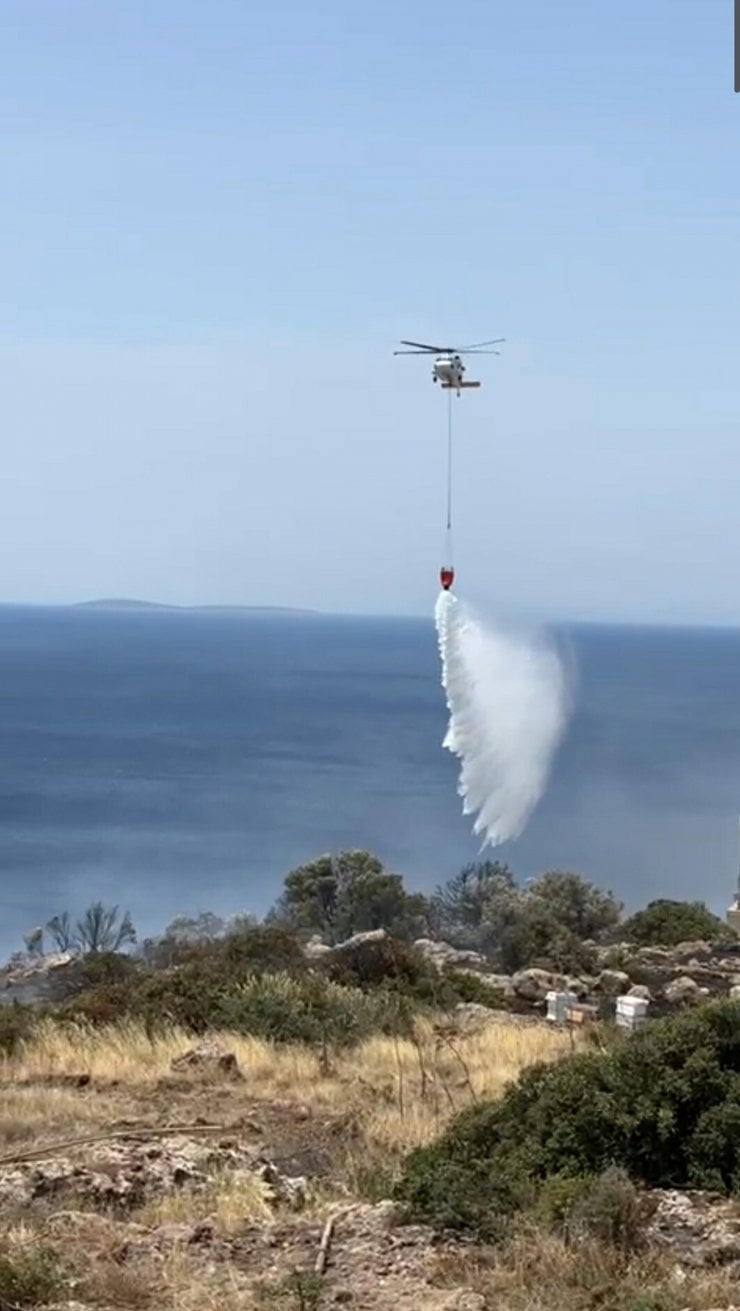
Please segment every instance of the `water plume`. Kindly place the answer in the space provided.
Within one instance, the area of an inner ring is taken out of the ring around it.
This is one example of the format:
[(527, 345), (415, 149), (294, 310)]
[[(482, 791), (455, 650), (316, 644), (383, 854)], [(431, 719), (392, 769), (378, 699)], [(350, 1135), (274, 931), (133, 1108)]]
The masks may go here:
[(565, 667), (556, 650), (544, 642), (482, 624), (449, 590), (438, 597), (435, 615), (449, 717), (448, 729), (442, 745), (461, 760), (458, 791), (463, 800), (463, 814), (476, 815), (474, 833), (483, 836), (482, 846), (494, 846), (520, 835), (546, 786), (551, 764), (568, 718), (570, 699)]

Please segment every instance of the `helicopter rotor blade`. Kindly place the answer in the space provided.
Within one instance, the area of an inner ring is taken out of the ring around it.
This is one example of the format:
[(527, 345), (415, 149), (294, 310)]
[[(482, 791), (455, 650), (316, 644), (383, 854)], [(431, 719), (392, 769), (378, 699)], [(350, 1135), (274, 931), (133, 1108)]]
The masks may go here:
[(500, 355), (502, 352), (491, 349), (483, 349), (474, 348), (470, 349), (463, 349), (457, 352), (459, 355), (480, 354), (487, 354)]
[(501, 343), (505, 341), (505, 338), (500, 338), (496, 339), (493, 339), (486, 341), (471, 344), (461, 349), (461, 351), (470, 351), (485, 347), (493, 346)]
[(436, 354), (436, 352), (431, 352), (427, 350), (397, 350), (393, 352), (394, 356), (405, 355), (421, 356), (422, 355), (427, 356), (430, 354)]
[(445, 348), (412, 341), (408, 341), (402, 340), (401, 345), (409, 347), (414, 347), (424, 352), (445, 353)]

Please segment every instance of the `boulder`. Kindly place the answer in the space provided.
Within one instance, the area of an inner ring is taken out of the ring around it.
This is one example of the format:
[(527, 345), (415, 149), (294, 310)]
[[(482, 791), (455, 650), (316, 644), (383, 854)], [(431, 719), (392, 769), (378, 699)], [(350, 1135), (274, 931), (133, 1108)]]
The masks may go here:
[(698, 1001), (709, 995), (709, 989), (701, 987), (695, 980), (686, 975), (682, 975), (670, 981), (666, 986), (664, 992), (665, 999), (672, 1004), (685, 1004)]
[(338, 953), (345, 951), (350, 951), (364, 944), (383, 942), (390, 936), (384, 928), (366, 931), (357, 933), (340, 943), (334, 945), (331, 949), (333, 952)]
[(601, 969), (610, 968), (621, 969), (628, 958), (634, 954), (635, 950), (634, 944), (624, 943), (614, 943), (596, 947), (596, 958)]
[(59, 952), (41, 956), (31, 956), (15, 960), (0, 973), (0, 1004), (17, 1002), (21, 1004), (32, 1004), (36, 1002), (58, 1000), (66, 969), (75, 963), (77, 958), (72, 952)]
[(566, 980), (563, 976), (554, 974), (542, 969), (531, 968), (518, 971), (512, 978), (512, 987), (516, 996), (524, 1000), (532, 1002), (544, 1002), (549, 991), (565, 991)]
[(438, 941), (430, 939), (418, 939), (412, 944), (416, 950), (439, 969), (466, 969), (472, 972), (480, 972), (488, 970), (488, 963), (486, 959), (481, 953), (471, 950), (459, 949), (443, 941)]
[(595, 985), (599, 992), (610, 997), (615, 997), (624, 994), (630, 987), (631, 980), (628, 974), (622, 970), (616, 969), (603, 969), (599, 975)]
[(304, 952), (307, 957), (312, 960), (317, 960), (322, 958), (331, 953), (332, 948), (323, 942), (319, 934), (314, 934), (305, 945)]
[(234, 1053), (219, 1048), (209, 1043), (202, 1043), (173, 1058), (170, 1067), (173, 1073), (178, 1073), (188, 1070), (197, 1070), (214, 1072), (233, 1080), (241, 1080), (243, 1076)]
[(488, 1026), (497, 1015), (496, 1011), (482, 1004), (474, 1002), (465, 1002), (456, 1005), (453, 1013), (456, 1026), (467, 1033), (473, 1032)]
[(626, 994), (627, 996), (631, 996), (643, 999), (649, 1002), (653, 1000), (653, 995), (650, 988), (646, 985), (642, 984), (635, 984), (630, 986)]
[(661, 1190), (650, 1195), (655, 1208), (646, 1228), (646, 1238), (657, 1246), (666, 1250), (684, 1266), (691, 1268), (729, 1266), (737, 1268), (740, 1261), (740, 1205), (737, 1200), (699, 1191)]

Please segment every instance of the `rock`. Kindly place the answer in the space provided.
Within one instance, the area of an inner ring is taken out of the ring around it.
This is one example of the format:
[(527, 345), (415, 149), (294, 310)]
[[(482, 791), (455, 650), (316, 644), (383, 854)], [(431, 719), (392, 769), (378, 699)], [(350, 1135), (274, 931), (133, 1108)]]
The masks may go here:
[(661, 947), (650, 946), (648, 947), (641, 947), (636, 950), (633, 948), (630, 954), (632, 959), (638, 962), (649, 965), (666, 967), (670, 967), (674, 960), (669, 949)]
[(651, 1198), (656, 1205), (654, 1213), (646, 1226), (646, 1236), (649, 1241), (669, 1251), (684, 1267), (695, 1268), (733, 1265), (740, 1262), (740, 1203), (735, 1199), (729, 1199), (705, 1192), (685, 1192), (677, 1190), (667, 1190), (652, 1193)]
[(350, 950), (367, 943), (377, 943), (386, 941), (389, 935), (385, 929), (381, 928), (379, 929), (366, 931), (357, 933), (340, 943), (335, 945), (331, 950), (337, 953)]
[(729, 995), (732, 1000), (740, 1000), (740, 984), (733, 984), (730, 989)]
[(476, 973), (486, 971), (488, 967), (488, 962), (482, 954), (472, 950), (459, 949), (446, 942), (429, 939), (417, 939), (412, 946), (431, 963), (441, 970), (446, 969), (465, 969)]
[(191, 1069), (209, 1070), (217, 1072), (226, 1077), (233, 1080), (241, 1080), (243, 1076), (234, 1053), (225, 1051), (207, 1043), (203, 1043), (172, 1059), (170, 1069), (175, 1073)]
[(319, 934), (314, 934), (305, 945), (304, 950), (305, 955), (310, 959), (317, 960), (322, 958), (331, 953), (332, 948), (323, 942)]
[(646, 985), (642, 984), (633, 984), (628, 990), (626, 995), (644, 999), (649, 1002), (653, 1000), (653, 995), (650, 988)]
[(692, 962), (696, 964), (705, 963), (714, 957), (716, 949), (712, 944), (704, 940), (694, 940), (680, 943), (670, 949), (670, 955), (675, 963), (679, 964)]
[(76, 957), (70, 952), (59, 952), (41, 956), (33, 956), (11, 962), (9, 966), (0, 971), (0, 1004), (17, 1002), (21, 1004), (32, 1004), (36, 1002), (58, 999), (63, 987), (63, 978), (65, 970), (76, 962)]
[(373, 1206), (372, 1219), (382, 1231), (388, 1231), (397, 1227), (403, 1220), (403, 1211), (399, 1204), (389, 1199), (385, 1199), (378, 1202)]
[(601, 969), (611, 968), (622, 969), (627, 959), (634, 954), (635, 950), (634, 944), (622, 943), (595, 946), (596, 959)]
[(498, 1014), (495, 1010), (485, 1005), (473, 1002), (460, 1003), (455, 1006), (453, 1013), (456, 1027), (468, 1033), (487, 1027)]
[(199, 1191), (213, 1175), (245, 1169), (254, 1172), (261, 1163), (257, 1151), (238, 1144), (227, 1145), (175, 1136), (171, 1138), (101, 1143), (93, 1145), (83, 1164), (63, 1156), (0, 1170), (0, 1204), (24, 1207), (37, 1199), (70, 1197), (84, 1200), (85, 1204), (101, 1210), (128, 1211), (185, 1186)]
[(288, 1176), (281, 1173), (271, 1161), (261, 1163), (257, 1170), (257, 1176), (265, 1182), (270, 1188), (274, 1201), (286, 1203), (294, 1210), (301, 1210), (305, 1206), (308, 1196), (308, 1180), (303, 1176)]
[(669, 982), (665, 988), (664, 993), (666, 1000), (673, 1004), (684, 1004), (701, 1000), (701, 998), (709, 995), (709, 990), (700, 986), (696, 981), (688, 976), (683, 975)]
[(622, 970), (614, 969), (603, 969), (599, 975), (596, 984), (597, 989), (606, 996), (614, 997), (622, 995), (629, 989), (631, 981), (629, 975)]
[(596, 981), (588, 977), (568, 977), (565, 982), (565, 989), (575, 995), (579, 1001), (583, 1001), (590, 997), (596, 985)]
[(519, 971), (512, 978), (512, 986), (516, 996), (531, 1002), (544, 1002), (548, 991), (564, 991), (566, 981), (564, 977), (541, 969), (532, 968)]

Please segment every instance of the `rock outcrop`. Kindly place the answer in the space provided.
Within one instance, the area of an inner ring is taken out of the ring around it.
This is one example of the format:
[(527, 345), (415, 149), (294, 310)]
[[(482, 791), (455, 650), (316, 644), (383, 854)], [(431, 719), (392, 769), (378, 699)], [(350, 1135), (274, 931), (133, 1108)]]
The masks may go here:
[(77, 959), (70, 951), (38, 956), (34, 955), (12, 961), (0, 971), (0, 1005), (16, 1003), (27, 1005), (57, 1000), (63, 990), (65, 974)]

